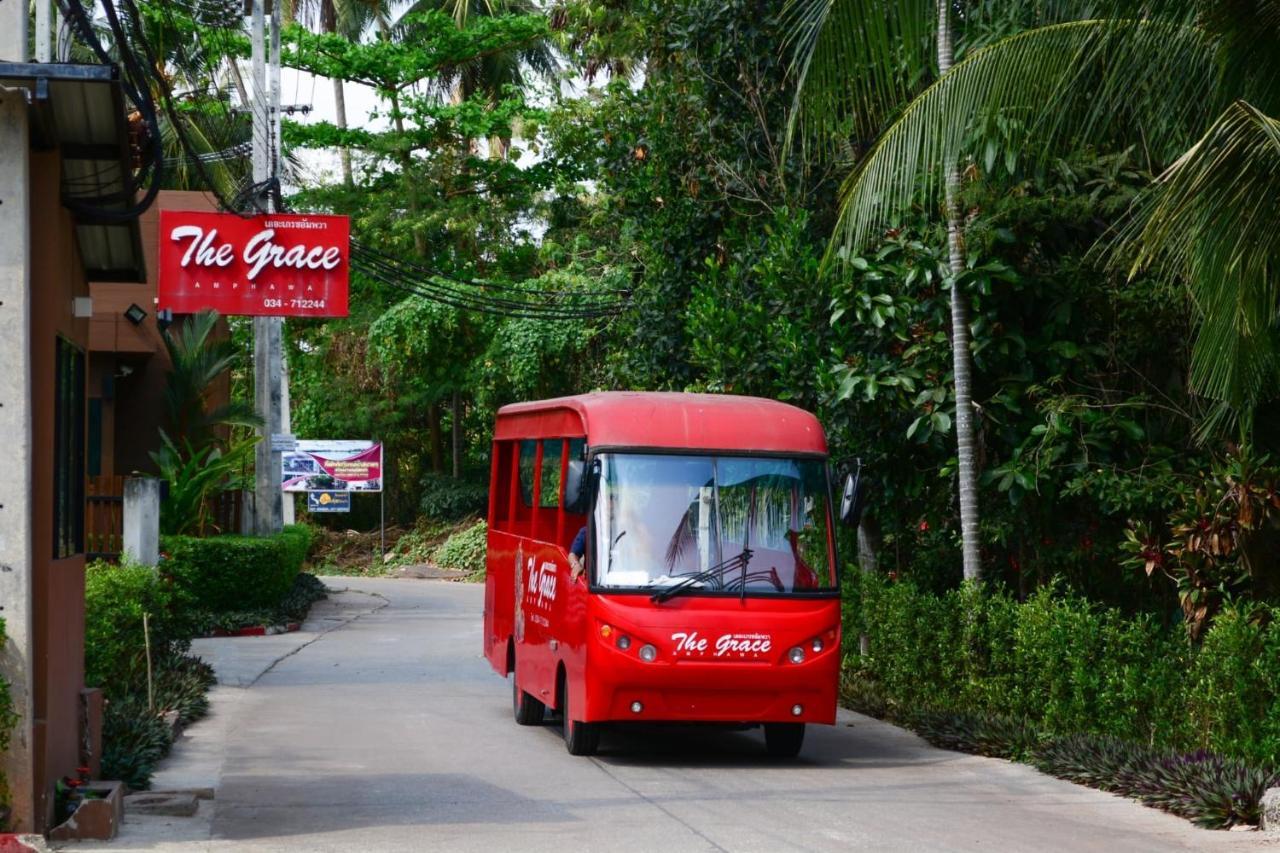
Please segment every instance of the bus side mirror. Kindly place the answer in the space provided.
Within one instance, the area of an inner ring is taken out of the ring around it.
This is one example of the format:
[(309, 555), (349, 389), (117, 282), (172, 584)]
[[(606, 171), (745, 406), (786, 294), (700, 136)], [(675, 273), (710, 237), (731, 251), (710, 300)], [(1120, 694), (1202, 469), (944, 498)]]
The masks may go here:
[(856, 527), (859, 523), (866, 503), (866, 490), (865, 483), (862, 477), (862, 468), (861, 463), (857, 463), (854, 468), (845, 475), (843, 482), (839, 515), (839, 519), (844, 525)]
[(568, 460), (564, 492), (565, 498), (565, 511), (577, 514), (582, 514), (586, 513), (589, 493), (586, 461), (581, 459)]

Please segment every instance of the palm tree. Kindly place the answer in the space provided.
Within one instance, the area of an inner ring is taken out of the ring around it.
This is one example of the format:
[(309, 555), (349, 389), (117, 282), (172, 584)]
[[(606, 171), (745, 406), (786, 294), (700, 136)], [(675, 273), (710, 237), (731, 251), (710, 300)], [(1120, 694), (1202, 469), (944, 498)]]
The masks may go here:
[[(954, 205), (958, 165), (989, 145), (1008, 144), (1041, 161), (1095, 146), (1140, 146), (1153, 172), (1163, 172), (1103, 248), (1133, 274), (1149, 267), (1185, 280), (1201, 318), (1192, 358), (1191, 388), (1220, 404), (1205, 430), (1235, 422), (1247, 437), (1255, 406), (1280, 392), (1280, 341), (1275, 330), (1280, 297), (1280, 138), (1274, 116), (1280, 113), (1280, 0), (1147, 0), (1101, 0), (1089, 3), (1011, 0), (1006, 9), (1022, 23), (1013, 33), (978, 47), (948, 68), (942, 44), (950, 39), (950, 3), (937, 2), (939, 73), (904, 104), (899, 96), (912, 87), (902, 60), (916, 58), (923, 0), (795, 0), (791, 6), (800, 87), (791, 124), (811, 139), (844, 127), (872, 136), (840, 191), (839, 219), (828, 257), (844, 257), (870, 240), (920, 198), (944, 197), (953, 273), (963, 269), (963, 235)], [(960, 404), (962, 333), (967, 330), (962, 293), (953, 284), (953, 345), (956, 349), (957, 423), (971, 408)], [(1022, 128), (1019, 138), (1001, 140), (991, 131), (998, 116)], [(967, 578), (977, 531), (964, 529)]]
[[(352, 41), (358, 41), (369, 25), (378, 19), (387, 15), (387, 4), (378, 0), (290, 0), (284, 11), (288, 20), (297, 20), (309, 26), (318, 25), (319, 31), (328, 34), (339, 34)], [(348, 129), (345, 98), (344, 80), (336, 77), (332, 79), (335, 103), (336, 125), (342, 130)], [(343, 182), (346, 187), (353, 186), (350, 148), (340, 147), (339, 153)]]
[(215, 331), (219, 316), (216, 311), (204, 311), (186, 318), (176, 333), (166, 329), (163, 336), (171, 365), (164, 394), (169, 429), (166, 435), (172, 435), (176, 446), (200, 450), (219, 443), (218, 428), (233, 426), (258, 427), (262, 422), (249, 403), (235, 400), (210, 408), (209, 399), (214, 384), (227, 372), (238, 367), (243, 358), (242, 352), (229, 337), (215, 337)]

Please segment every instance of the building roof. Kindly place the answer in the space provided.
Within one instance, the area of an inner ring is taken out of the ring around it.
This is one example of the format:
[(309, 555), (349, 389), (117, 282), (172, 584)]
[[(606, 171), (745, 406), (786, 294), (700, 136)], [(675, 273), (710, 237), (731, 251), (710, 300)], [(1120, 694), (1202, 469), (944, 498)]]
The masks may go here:
[(495, 437), (500, 440), (544, 437), (585, 435), (590, 446), (596, 449), (612, 447), (726, 450), (740, 452), (827, 453), (825, 434), (817, 418), (802, 409), (776, 401), (745, 396), (662, 392), (600, 392), (583, 395), (508, 405), (499, 410)]

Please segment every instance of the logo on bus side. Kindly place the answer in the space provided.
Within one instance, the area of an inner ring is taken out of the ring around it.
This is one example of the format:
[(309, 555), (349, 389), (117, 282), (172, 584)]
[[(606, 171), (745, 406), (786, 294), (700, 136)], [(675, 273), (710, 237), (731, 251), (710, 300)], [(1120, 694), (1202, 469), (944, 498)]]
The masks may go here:
[(542, 609), (548, 606), (556, 599), (557, 585), (557, 577), (556, 564), (551, 561), (545, 561), (538, 566), (534, 557), (529, 557), (527, 564), (527, 581), (525, 585), (526, 598), (531, 603)]
[(677, 655), (702, 656), (710, 655), (717, 658), (735, 655), (740, 658), (759, 657), (771, 651), (772, 645), (771, 635), (756, 633), (726, 633), (717, 638), (713, 645), (707, 638), (699, 637), (697, 630), (688, 632), (674, 632), (671, 636)]

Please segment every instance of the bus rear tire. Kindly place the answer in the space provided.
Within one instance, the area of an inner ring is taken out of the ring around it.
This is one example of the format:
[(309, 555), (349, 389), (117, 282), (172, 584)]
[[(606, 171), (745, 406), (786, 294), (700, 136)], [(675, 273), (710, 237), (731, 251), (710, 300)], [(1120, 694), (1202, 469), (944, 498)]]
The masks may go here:
[(545, 707), (544, 703), (525, 692), (520, 687), (513, 668), (511, 676), (513, 713), (516, 722), (520, 725), (528, 726), (541, 724), (545, 716)]
[(597, 752), (600, 738), (600, 728), (599, 724), (578, 721), (573, 718), (569, 707), (566, 687), (562, 699), (561, 708), (563, 716), (563, 731), (567, 751), (573, 756), (591, 756)]
[(775, 758), (793, 758), (797, 756), (803, 744), (805, 732), (805, 723), (765, 723), (764, 730), (767, 754)]

